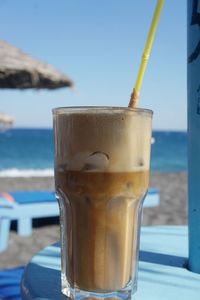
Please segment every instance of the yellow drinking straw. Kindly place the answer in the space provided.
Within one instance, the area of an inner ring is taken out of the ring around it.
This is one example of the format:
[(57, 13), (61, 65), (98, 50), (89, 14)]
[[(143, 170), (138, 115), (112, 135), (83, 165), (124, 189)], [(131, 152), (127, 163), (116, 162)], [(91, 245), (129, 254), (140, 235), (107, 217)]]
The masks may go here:
[(130, 98), (129, 107), (136, 107), (137, 105), (139, 94), (140, 89), (144, 75), (146, 68), (147, 64), (150, 54), (155, 34), (159, 19), (160, 15), (164, 2), (164, 0), (157, 0), (157, 4), (154, 13), (150, 28), (147, 39), (146, 43), (142, 57), (140, 65), (138, 74), (134, 88)]

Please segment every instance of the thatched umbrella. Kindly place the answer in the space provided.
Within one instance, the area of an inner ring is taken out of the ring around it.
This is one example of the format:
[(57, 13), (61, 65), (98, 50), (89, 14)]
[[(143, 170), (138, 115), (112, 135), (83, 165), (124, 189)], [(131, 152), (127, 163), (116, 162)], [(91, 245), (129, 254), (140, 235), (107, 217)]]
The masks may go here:
[(6, 129), (10, 129), (8, 128), (12, 127), (14, 120), (12, 117), (3, 113), (0, 113), (0, 131), (4, 131)]
[(32, 58), (17, 48), (10, 45), (4, 41), (0, 41), (0, 88), (16, 88), (21, 89), (34, 88), (39, 89), (41, 88), (54, 89), (62, 87), (69, 87), (73, 85), (72, 81), (65, 75), (56, 70), (49, 65)]

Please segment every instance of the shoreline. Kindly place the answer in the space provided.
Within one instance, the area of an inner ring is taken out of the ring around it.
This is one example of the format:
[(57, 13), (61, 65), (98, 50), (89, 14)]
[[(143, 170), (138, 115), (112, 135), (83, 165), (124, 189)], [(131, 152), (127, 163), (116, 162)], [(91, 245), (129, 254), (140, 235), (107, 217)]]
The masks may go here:
[[(54, 176), (52, 175), (45, 175), (43, 176), (0, 176), (0, 191), (4, 190), (8, 192), (20, 190), (20, 189), (29, 190), (33, 189), (34, 190), (40, 188), (50, 190), (54, 189)], [(161, 175), (165, 177), (166, 179), (170, 178), (173, 174), (175, 174), (179, 176), (183, 174), (187, 175), (187, 171), (169, 171), (171, 172), (165, 171), (151, 171), (150, 176), (150, 185), (151, 187), (151, 182), (159, 181), (159, 176)]]

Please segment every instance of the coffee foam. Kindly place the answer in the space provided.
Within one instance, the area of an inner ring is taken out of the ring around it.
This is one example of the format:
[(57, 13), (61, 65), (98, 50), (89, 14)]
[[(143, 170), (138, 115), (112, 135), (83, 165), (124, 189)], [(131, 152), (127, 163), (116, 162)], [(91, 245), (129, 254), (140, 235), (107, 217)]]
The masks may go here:
[(60, 114), (56, 115), (54, 120), (55, 132), (55, 141), (57, 145), (56, 150), (56, 161), (58, 166), (64, 166), (65, 170), (73, 170), (89, 172), (118, 172), (141, 171), (149, 169), (149, 160), (151, 136), (151, 115), (145, 114), (140, 114), (122, 111), (112, 113), (108, 114), (104, 112), (90, 113), (80, 113)]

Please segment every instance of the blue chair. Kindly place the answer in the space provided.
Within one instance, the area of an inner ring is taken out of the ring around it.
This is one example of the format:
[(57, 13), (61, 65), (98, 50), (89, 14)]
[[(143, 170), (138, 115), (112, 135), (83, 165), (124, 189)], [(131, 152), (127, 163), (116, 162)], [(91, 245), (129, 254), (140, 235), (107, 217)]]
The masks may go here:
[(21, 300), (20, 291), (20, 282), (22, 274), (24, 270), (24, 267), (19, 267), (15, 268), (6, 270), (1, 270), (0, 273), (0, 299), (3, 300)]

